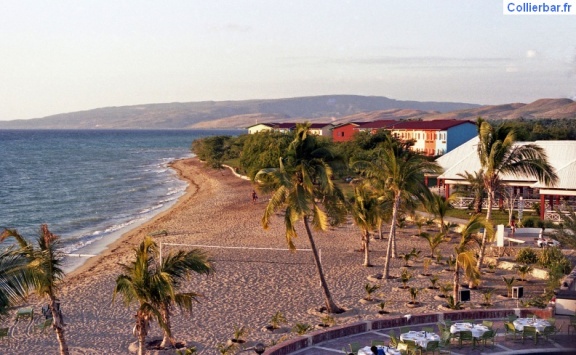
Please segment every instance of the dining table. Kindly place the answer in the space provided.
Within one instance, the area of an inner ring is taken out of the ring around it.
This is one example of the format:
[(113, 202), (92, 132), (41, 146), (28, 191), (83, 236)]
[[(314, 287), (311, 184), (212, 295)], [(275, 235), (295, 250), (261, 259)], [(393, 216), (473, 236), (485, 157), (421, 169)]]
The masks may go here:
[(458, 322), (460, 323), (455, 323), (451, 325), (450, 329), (450, 333), (454, 334), (458, 333), (462, 331), (471, 331), (472, 335), (474, 338), (478, 338), (482, 337), (482, 335), (490, 329), (487, 326), (479, 324), (474, 324), (467, 322)]
[[(392, 347), (382, 346), (380, 345), (376, 347), (379, 349), (383, 349), (385, 354), (388, 355), (401, 355), (401, 352), (396, 349)], [(360, 355), (373, 355), (373, 353), (370, 346), (366, 346), (360, 349), (359, 349), (357, 354)]]
[(519, 318), (513, 321), (514, 326), (516, 330), (521, 331), (523, 331), (524, 327), (527, 326), (531, 326), (535, 327), (538, 332), (543, 332), (544, 328), (551, 325), (547, 320), (535, 318), (531, 317), (533, 318)]
[(402, 341), (411, 340), (421, 347), (426, 348), (429, 341), (440, 341), (441, 339), (439, 335), (435, 333), (431, 332), (419, 331), (410, 331), (406, 333), (400, 334), (400, 340)]

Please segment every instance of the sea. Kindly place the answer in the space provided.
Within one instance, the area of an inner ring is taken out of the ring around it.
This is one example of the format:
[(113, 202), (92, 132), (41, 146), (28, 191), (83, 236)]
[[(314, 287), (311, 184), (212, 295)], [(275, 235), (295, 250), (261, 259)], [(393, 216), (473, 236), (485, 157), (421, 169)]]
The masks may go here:
[[(187, 186), (168, 165), (172, 161), (192, 156), (191, 145), (195, 139), (216, 135), (239, 135), (247, 132), (243, 130), (0, 130), (0, 229), (7, 228), (15, 229), (28, 240), (35, 241), (39, 233), (40, 225), (46, 223), (51, 232), (59, 236), (61, 240), (62, 251), (67, 255), (64, 259), (64, 270), (69, 272), (81, 265), (88, 257), (101, 253), (107, 245), (119, 238), (122, 234), (140, 225), (171, 206), (183, 195)], [(6, 247), (14, 241), (10, 239), (0, 244), (0, 248)]]

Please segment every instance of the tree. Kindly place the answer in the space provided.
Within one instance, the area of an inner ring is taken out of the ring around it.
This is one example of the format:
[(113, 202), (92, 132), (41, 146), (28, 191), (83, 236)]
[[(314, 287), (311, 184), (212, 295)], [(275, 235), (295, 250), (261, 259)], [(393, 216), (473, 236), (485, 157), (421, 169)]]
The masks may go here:
[(359, 161), (354, 164), (365, 177), (369, 184), (379, 192), (381, 201), (391, 201), (391, 208), (392, 212), (389, 236), (382, 279), (386, 281), (389, 277), (390, 261), (393, 253), (397, 223), (402, 205), (407, 206), (417, 200), (423, 202), (430, 199), (431, 194), (425, 183), (424, 174), (430, 172), (439, 172), (441, 168), (434, 162), (429, 161), (419, 153), (411, 151), (409, 144), (403, 144), (391, 140), (382, 143), (371, 161)]
[[(492, 204), (494, 200), (494, 194), (502, 175), (526, 176), (534, 176), (541, 182), (552, 186), (557, 183), (558, 178), (552, 166), (548, 163), (546, 154), (542, 148), (534, 144), (516, 144), (515, 131), (505, 126), (494, 127), (479, 117), (478, 124), (479, 142), (477, 149), (479, 159), (484, 175), (484, 187), (487, 193), (488, 210), (485, 219), (491, 223), (492, 213)], [(482, 267), (488, 236), (484, 233), (482, 239), (479, 256), (477, 262), (477, 268)]]
[(434, 214), (434, 216), (439, 218), (440, 222), (440, 232), (447, 236), (448, 230), (448, 225), (445, 221), (448, 211), (452, 208), (451, 204), (455, 198), (454, 194), (447, 198), (443, 196), (435, 194), (431, 194), (430, 198), (425, 205), (430, 213)]
[[(21, 265), (18, 269), (11, 269), (17, 273), (11, 275), (18, 278), (22, 283), (17, 286), (22, 291), (30, 290), (39, 296), (48, 300), (53, 319), (52, 327), (55, 331), (59, 345), (60, 355), (65, 355), (69, 354), (69, 350), (65, 337), (64, 323), (57, 296), (60, 284), (65, 276), (64, 272), (61, 267), (63, 256), (58, 248), (59, 244), (59, 237), (51, 233), (46, 224), (42, 224), (40, 228), (40, 232), (37, 240), (38, 248), (31, 244), (25, 239), (14, 229), (5, 229), (0, 236), (0, 242), (10, 237), (14, 237), (20, 247), (13, 250), (14, 254), (19, 255)], [(12, 286), (16, 286), (13, 282)]]
[(121, 294), (126, 305), (137, 302), (139, 306), (136, 316), (135, 330), (139, 344), (139, 354), (145, 354), (145, 344), (150, 322), (156, 319), (165, 333), (161, 346), (174, 345), (175, 341), (172, 337), (170, 318), (170, 311), (174, 304), (187, 311), (192, 311), (192, 301), (196, 301), (198, 294), (193, 292), (183, 293), (178, 293), (177, 290), (183, 280), (193, 272), (207, 274), (212, 271), (212, 267), (206, 255), (197, 248), (187, 252), (181, 251), (166, 256), (160, 264), (158, 246), (148, 235), (135, 250), (135, 261), (128, 265), (123, 265), (124, 274), (118, 275), (113, 295), (113, 302), (117, 295)]
[(9, 308), (14, 306), (25, 299), (27, 291), (26, 282), (26, 271), (25, 273), (26, 260), (19, 253), (15, 252), (14, 248), (8, 248), (0, 252), (0, 320), (7, 315)]
[(372, 266), (369, 257), (369, 252), (370, 232), (380, 225), (380, 212), (378, 198), (368, 187), (362, 185), (354, 189), (354, 200), (351, 206), (351, 213), (355, 224), (360, 228), (362, 235), (362, 248), (364, 252), (364, 261), (363, 266), (367, 267)]
[(272, 190), (273, 194), (265, 210), (262, 220), (263, 227), (267, 229), (271, 222), (271, 218), (278, 209), (284, 209), (285, 213), (284, 221), (286, 241), (290, 249), (296, 249), (292, 240), (298, 236), (295, 226), (296, 221), (302, 220), (306, 231), (322, 287), (327, 313), (339, 313), (343, 311), (334, 301), (328, 287), (312, 232), (312, 228), (319, 231), (325, 231), (329, 225), (341, 223), (344, 219), (346, 210), (343, 195), (331, 180), (332, 170), (326, 161), (331, 158), (330, 152), (318, 144), (315, 136), (309, 134), (310, 123), (297, 124), (295, 137), (288, 149), (285, 157), (279, 159), (279, 168), (262, 169), (257, 173), (255, 178), (261, 185), (264, 190)]
[(491, 225), (481, 217), (478, 215), (474, 215), (468, 222), (461, 231), (461, 239), (459, 245), (455, 249), (455, 262), (454, 275), (453, 294), (454, 300), (458, 300), (458, 293), (460, 285), (459, 279), (460, 273), (460, 269), (463, 269), (466, 276), (470, 281), (471, 284), (476, 282), (480, 277), (480, 270), (477, 266), (474, 252), (470, 247), (473, 240), (473, 235), (479, 232), (483, 228), (486, 230), (488, 235), (493, 235), (493, 229)]
[(484, 197), (484, 173), (482, 169), (480, 170), (472, 174), (467, 171), (457, 174), (457, 175), (463, 178), (468, 183), (474, 197), (474, 213), (482, 213), (482, 204)]

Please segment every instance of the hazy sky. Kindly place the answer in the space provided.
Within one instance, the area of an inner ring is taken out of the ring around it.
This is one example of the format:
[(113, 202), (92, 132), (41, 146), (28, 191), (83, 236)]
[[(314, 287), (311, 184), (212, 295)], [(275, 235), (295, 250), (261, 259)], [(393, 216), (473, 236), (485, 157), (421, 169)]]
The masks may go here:
[(486, 104), (532, 101), (541, 97), (576, 97), (576, 16), (504, 16), (502, 0), (350, 0), (285, 0), (170, 0), (156, 1), (87, 0), (51, 1), (1, 0), (0, 5), (0, 120), (31, 118), (101, 107), (150, 103), (275, 98), (331, 94), (377, 95), (404, 100), (455, 101)]

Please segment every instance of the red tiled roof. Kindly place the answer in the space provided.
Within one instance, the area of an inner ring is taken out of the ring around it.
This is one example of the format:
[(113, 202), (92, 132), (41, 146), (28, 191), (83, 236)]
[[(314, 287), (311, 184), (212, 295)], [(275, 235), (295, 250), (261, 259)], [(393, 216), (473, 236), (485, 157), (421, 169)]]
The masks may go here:
[(443, 130), (457, 126), (463, 124), (470, 123), (475, 124), (471, 121), (463, 120), (432, 120), (428, 121), (401, 121), (388, 128), (392, 129), (421, 130)]
[(370, 122), (360, 123), (359, 126), (360, 129), (370, 129), (389, 128), (387, 127), (392, 126), (397, 123), (398, 123), (398, 121), (392, 120), (377, 120), (379, 121), (374, 121)]

